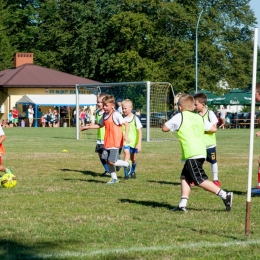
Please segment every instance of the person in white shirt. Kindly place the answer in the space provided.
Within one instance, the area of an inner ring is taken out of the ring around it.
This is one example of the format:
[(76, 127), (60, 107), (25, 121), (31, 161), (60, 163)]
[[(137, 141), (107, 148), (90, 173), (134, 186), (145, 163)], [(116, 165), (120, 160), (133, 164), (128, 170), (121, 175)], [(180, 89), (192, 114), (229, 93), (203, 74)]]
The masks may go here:
[(28, 112), (29, 127), (32, 127), (33, 121), (34, 111), (32, 105), (29, 105)]

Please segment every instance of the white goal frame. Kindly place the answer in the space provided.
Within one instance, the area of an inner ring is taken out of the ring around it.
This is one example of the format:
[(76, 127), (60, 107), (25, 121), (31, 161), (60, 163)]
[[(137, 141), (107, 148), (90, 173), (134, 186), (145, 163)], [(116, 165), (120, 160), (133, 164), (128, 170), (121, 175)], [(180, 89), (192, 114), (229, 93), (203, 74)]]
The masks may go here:
[(118, 86), (131, 85), (145, 85), (147, 90), (146, 97), (146, 125), (146, 141), (150, 143), (150, 96), (151, 84), (160, 84), (169, 85), (171, 89), (174, 98), (174, 91), (171, 83), (167, 82), (154, 82), (146, 81), (144, 82), (119, 82), (109, 83), (89, 84), (77, 84), (75, 85), (76, 91), (76, 139), (79, 140), (80, 138), (80, 134), (79, 136), (80, 131), (79, 112), (79, 105), (80, 107), (79, 100), (79, 89), (82, 88), (95, 87), (100, 89), (100, 87)]

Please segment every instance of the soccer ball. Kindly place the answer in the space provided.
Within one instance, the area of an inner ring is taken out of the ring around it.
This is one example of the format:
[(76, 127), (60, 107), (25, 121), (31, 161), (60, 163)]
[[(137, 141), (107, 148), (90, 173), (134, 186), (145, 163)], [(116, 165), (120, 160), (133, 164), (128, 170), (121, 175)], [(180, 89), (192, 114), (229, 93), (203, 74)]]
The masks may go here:
[(6, 188), (12, 188), (16, 186), (17, 182), (16, 176), (14, 174), (10, 173), (8, 173), (4, 174), (1, 178), (1, 185)]

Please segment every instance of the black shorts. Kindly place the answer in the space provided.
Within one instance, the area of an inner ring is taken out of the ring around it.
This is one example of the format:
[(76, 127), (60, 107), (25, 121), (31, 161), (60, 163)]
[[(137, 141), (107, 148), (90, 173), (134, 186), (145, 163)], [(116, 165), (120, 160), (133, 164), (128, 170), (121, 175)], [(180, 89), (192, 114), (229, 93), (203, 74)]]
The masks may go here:
[(200, 158), (196, 159), (187, 159), (185, 163), (181, 174), (180, 179), (184, 179), (189, 183), (195, 182), (193, 183), (196, 185), (198, 185), (208, 179), (208, 177), (202, 167), (205, 160), (204, 158)]
[(210, 164), (215, 164), (217, 162), (216, 153), (216, 145), (215, 147), (209, 148), (207, 148), (207, 156), (206, 161), (212, 163)]
[(104, 144), (96, 144), (95, 152), (101, 154), (102, 154), (102, 153), (104, 149)]

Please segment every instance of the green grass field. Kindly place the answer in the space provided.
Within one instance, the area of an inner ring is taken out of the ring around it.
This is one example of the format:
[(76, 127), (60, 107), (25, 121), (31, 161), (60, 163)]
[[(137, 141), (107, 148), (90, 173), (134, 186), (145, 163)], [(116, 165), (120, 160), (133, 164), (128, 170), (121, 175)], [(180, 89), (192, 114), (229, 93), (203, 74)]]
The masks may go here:
[[(179, 212), (172, 213), (169, 209), (178, 204), (180, 197), (180, 185), (179, 176), (183, 165), (180, 161), (180, 148), (178, 140), (152, 143), (143, 142), (143, 149), (139, 156), (137, 171), (137, 179), (124, 180), (122, 169), (119, 173), (120, 183), (115, 185), (105, 185), (109, 178), (99, 176), (103, 171), (97, 156), (94, 152), (95, 142), (88, 140), (75, 140), (75, 128), (4, 128), (7, 138), (4, 144), (6, 153), (3, 157), (3, 164), (11, 168), (18, 179), (18, 185), (12, 189), (1, 188), (1, 222), (0, 259), (105, 259), (109, 260), (120, 259), (130, 260), (137, 259), (259, 259), (260, 231), (260, 197), (252, 197), (250, 236), (245, 240), (245, 212), (248, 169), (249, 129), (235, 129), (219, 130), (217, 134), (219, 173), (219, 178), (224, 189), (235, 192), (232, 211), (225, 213), (225, 207), (220, 198), (197, 187), (193, 187), (188, 206), (190, 211), (186, 214)], [(253, 188), (257, 183), (257, 160), (260, 153), (260, 138), (255, 140), (254, 149)], [(210, 165), (205, 163), (205, 169), (212, 180)], [(61, 151), (67, 149), (66, 153)]]

